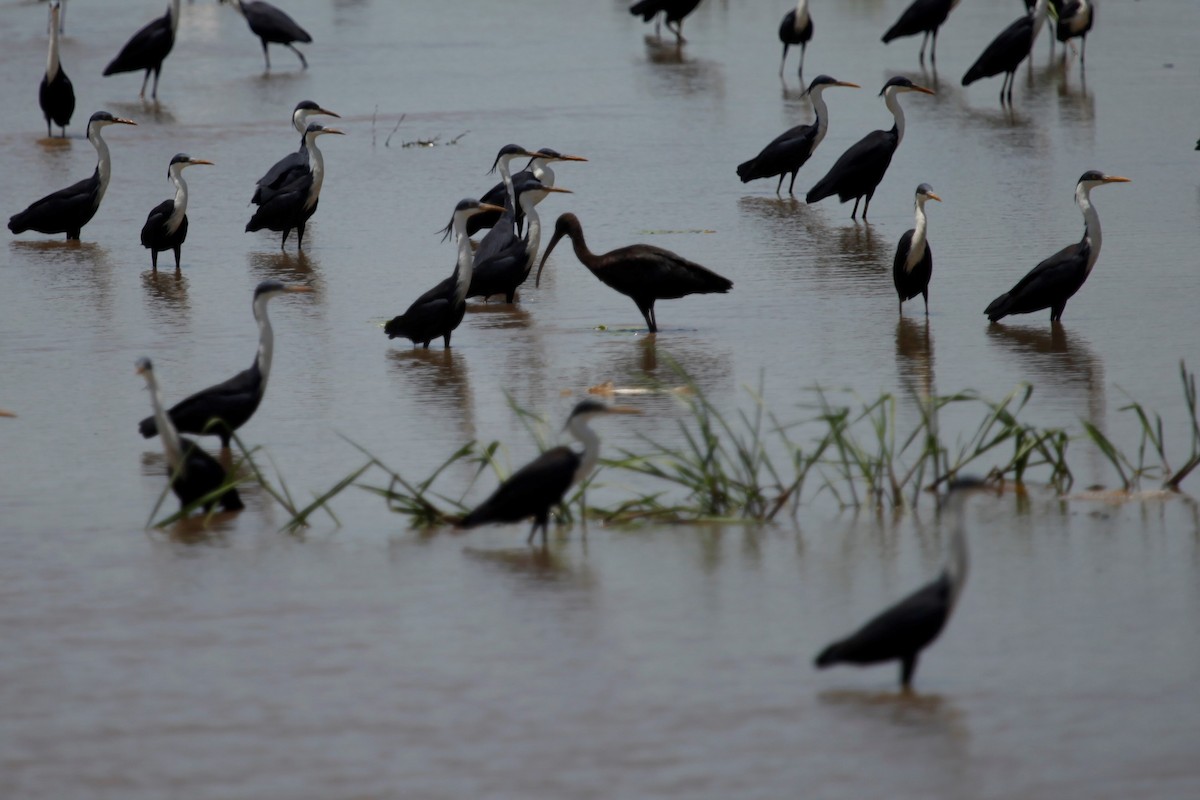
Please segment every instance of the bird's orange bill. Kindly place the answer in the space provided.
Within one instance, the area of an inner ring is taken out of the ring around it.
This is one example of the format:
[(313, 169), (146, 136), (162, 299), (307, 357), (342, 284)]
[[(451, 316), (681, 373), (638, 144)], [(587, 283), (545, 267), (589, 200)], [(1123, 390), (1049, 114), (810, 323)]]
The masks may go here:
[(568, 189), (552, 186), (542, 188), (543, 191), (559, 193), (573, 193), (573, 191)]
[(640, 415), (644, 412), (637, 408), (626, 406), (608, 406), (605, 413), (636, 415)]
[(341, 118), (339, 114), (327, 109), (320, 107), (311, 113), (314, 115), (324, 115), (333, 117), (337, 118)]
[(128, 118), (114, 117), (113, 123), (116, 123), (137, 126), (136, 122)]
[(322, 131), (324, 133), (329, 133), (341, 135), (346, 135), (346, 132), (340, 129), (328, 127), (324, 127)]
[(1131, 179), (1125, 177), (1117, 176), (1105, 176), (1104, 180), (1106, 183), (1111, 182), (1131, 182)]
[(214, 162), (204, 159), (193, 158), (188, 162), (193, 165), (214, 165)]
[(936, 92), (934, 90), (918, 85), (914, 84), (911, 88), (912, 90), (931, 95), (936, 95)]
[(300, 293), (311, 293), (314, 291), (310, 286), (302, 285), (287, 285), (283, 288), (285, 292)]
[(836, 81), (832, 86), (837, 86), (851, 88), (862, 88), (861, 86), (855, 83), (842, 81)]
[(14, 417), (18, 416), (13, 412), (2, 409), (0, 409), (0, 417), (16, 418)]
[(491, 211), (503, 213), (505, 211), (504, 207), (488, 203), (480, 203), (477, 210), (480, 212), (487, 212)]
[(551, 160), (566, 161), (586, 162), (589, 160), (584, 157), (572, 155), (560, 154), (560, 155)]
[(933, 192), (928, 192), (927, 195), (928, 198), (942, 203), (942, 198)]

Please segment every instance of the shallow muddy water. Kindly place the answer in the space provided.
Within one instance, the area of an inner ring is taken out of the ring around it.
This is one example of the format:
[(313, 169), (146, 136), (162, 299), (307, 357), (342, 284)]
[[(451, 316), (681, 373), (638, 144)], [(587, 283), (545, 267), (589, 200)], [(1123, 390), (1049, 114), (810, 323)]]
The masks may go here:
[[(830, 132), (795, 184), (800, 195), (863, 133), (892, 124), (877, 91), (891, 74), (905, 74), (938, 94), (903, 96), (907, 134), (871, 205), (870, 224), (850, 220), (850, 206), (777, 197), (772, 180), (740, 185), (733, 169), (786, 127), (813, 119), (790, 62), (781, 85), (775, 31), (788, 3), (706, 0), (685, 24), (686, 48), (659, 45), (621, 1), (281, 2), (313, 35), (308, 70), (277, 48), (265, 75), (258, 43), (232, 8), (205, 1), (184, 5), (177, 44), (162, 73), (159, 105), (138, 102), (139, 75), (99, 76), (104, 65), (162, 3), (71, 0), (61, 58), (80, 101), (66, 140), (46, 140), (35, 96), (47, 49), (44, 4), (0, 3), (0, 151), (4, 216), (91, 173), (96, 158), (82, 131), (90, 112), (105, 108), (140, 124), (107, 129), (113, 184), (78, 246), (28, 233), (0, 245), (0, 406), (19, 416), (0, 420), (0, 790), (3, 798), (680, 797), (1199, 797), (1200, 553), (1196, 505), (1183, 498), (1120, 506), (1045, 498), (980, 500), (970, 510), (973, 571), (960, 609), (919, 670), (915, 697), (896, 694), (896, 669), (813, 671), (813, 653), (937, 571), (945, 535), (936, 515), (849, 514), (818, 497), (781, 525), (563, 529), (545, 550), (524, 547), (524, 526), (421, 534), (367, 493), (352, 489), (300, 537), (278, 533), (287, 517), (259, 491), (246, 490), (247, 510), (206, 532), (142, 530), (164, 484), (162, 452), (135, 432), (150, 406), (133, 361), (150, 355), (169, 401), (248, 366), (256, 347), (250, 292), (268, 277), (307, 284), (314, 292), (272, 302), (276, 357), (265, 403), (241, 434), (275, 460), (293, 493), (321, 492), (363, 462), (349, 437), (410, 477), (424, 477), (465, 441), (501, 439), (514, 466), (536, 452), (508, 401), (560, 421), (590, 385), (678, 385), (677, 361), (725, 413), (748, 406), (751, 386), (783, 420), (804, 418), (816, 385), (869, 397), (896, 392), (901, 426), (916, 420), (915, 394), (973, 389), (997, 399), (1025, 380), (1035, 387), (1026, 420), (1078, 430), (1086, 418), (1130, 450), (1138, 443), (1129, 398), (1163, 414), (1175, 462), (1185, 459), (1188, 432), (1177, 364), (1196, 357), (1200, 237), (1200, 65), (1195, 8), (1187, 1), (1106, 4), (1089, 39), (1087, 77), (1050, 59), (1045, 31), (1018, 76), (1014, 112), (1000, 110), (997, 79), (961, 88), (959, 76), (1022, 4), (963, 2), (940, 31), (937, 75), (919, 69), (916, 38), (878, 43), (905, 2), (811, 3), (817, 30), (805, 66), (866, 88), (829, 90)], [(660, 333), (649, 337), (634, 304), (593, 279), (562, 243), (517, 307), (473, 305), (448, 351), (388, 343), (379, 326), (451, 271), (455, 251), (436, 234), (458, 199), (486, 191), (494, 152), (508, 141), (584, 155), (590, 162), (555, 167), (562, 194), (541, 204), (543, 222), (574, 211), (597, 252), (642, 240), (673, 249), (733, 279), (732, 293), (659, 302)], [(347, 136), (321, 139), (328, 175), (301, 257), (274, 234), (243, 234), (254, 178), (297, 144), (287, 115), (305, 97), (338, 111)], [(1054, 331), (1045, 312), (989, 327), (981, 309), (1040, 260), (1081, 236), (1074, 181), (1093, 168), (1133, 179), (1093, 193), (1106, 235), (1097, 267)], [(171, 194), (165, 165), (180, 150), (217, 164), (188, 170), (191, 227), (180, 274), (153, 272), (137, 235), (149, 209)], [(912, 191), (928, 181), (945, 201), (927, 209), (935, 264), (928, 321), (915, 301), (898, 316), (890, 271), (896, 241), (912, 224)], [(670, 441), (687, 411), (669, 396), (631, 397), (647, 414), (597, 423), (609, 454), (649, 434)], [(1078, 487), (1116, 481), (1103, 457), (1077, 442), (1070, 453)], [(944, 433), (963, 438), (980, 420), (975, 408), (945, 414)], [(457, 495), (473, 476), (466, 465), (443, 478)]]

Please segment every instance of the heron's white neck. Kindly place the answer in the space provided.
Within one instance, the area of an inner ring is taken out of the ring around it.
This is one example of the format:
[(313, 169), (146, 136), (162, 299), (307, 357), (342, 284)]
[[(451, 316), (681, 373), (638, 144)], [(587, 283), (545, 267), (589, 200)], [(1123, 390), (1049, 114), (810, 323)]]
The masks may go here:
[(516, 196), (510, 171), (510, 162), (513, 157), (512, 155), (505, 155), (500, 157), (497, 163), (497, 167), (506, 188), (506, 203), (508, 207), (516, 209)]
[(925, 253), (927, 237), (927, 218), (925, 212), (925, 199), (919, 196), (915, 203), (915, 224), (908, 255), (904, 265), (905, 273), (910, 272), (916, 264), (920, 262)]
[(155, 377), (152, 371), (145, 371), (143, 375), (150, 393), (154, 416), (163, 445), (168, 466), (173, 476), (183, 466), (182, 444), (177, 431), (164, 408), (159, 388)]
[(808, 0), (799, 0), (795, 10), (795, 16), (794, 29), (798, 32), (808, 24), (809, 15), (808, 12)]
[(305, 209), (309, 209), (317, 202), (323, 183), (324, 172), (323, 165), (323, 156), (317, 145), (317, 135), (305, 136), (305, 143), (310, 155), (310, 164), (312, 176), (312, 185), (305, 201)]
[(897, 133), (897, 147), (903, 138), (905, 130), (905, 116), (897, 97), (898, 91), (894, 86), (888, 88), (885, 92), (885, 104), (894, 117), (894, 122)]
[(297, 109), (293, 115), (293, 125), (297, 131), (304, 135), (307, 129), (308, 119), (316, 113), (310, 109)]
[(537, 180), (546, 186), (551, 187), (554, 185), (555, 175), (547, 162), (541, 159), (534, 159), (530, 168)]
[(1048, 0), (1037, 0), (1031, 12), (1033, 23), (1033, 31), (1031, 41), (1031, 50), (1032, 48), (1032, 43), (1035, 43), (1046, 20)]
[(536, 209), (537, 203), (544, 198), (544, 194), (536, 200), (530, 195), (535, 193), (527, 193), (520, 198), (527, 223), (527, 259), (524, 269), (524, 274), (527, 278), (537, 257), (540, 246), (540, 237), (541, 233), (540, 222), (540, 217)]
[(46, 77), (48, 81), (53, 80), (57, 75), (60, 68), (59, 45), (59, 39), (60, 35), (58, 22), (61, 11), (56, 7), (52, 12), (50, 18), (50, 36), (47, 65), (46, 70)]
[(588, 427), (585, 415), (576, 415), (570, 419), (567, 426), (570, 433), (584, 445), (580, 464), (573, 477), (573, 484), (577, 484), (586, 479), (595, 466), (598, 460), (600, 444), (599, 437)]
[(468, 216), (464, 214), (456, 214), (454, 221), (454, 228), (458, 245), (457, 272), (456, 270), (457, 280), (455, 287), (455, 306), (464, 303), (468, 292), (473, 274), (473, 253), (469, 236), (466, 227)]
[(814, 90), (809, 93), (812, 104), (813, 104), (817, 128), (813, 148), (820, 144), (826, 134), (828, 125), (828, 117), (827, 106), (823, 98), (824, 85), (818, 85)]
[(1085, 222), (1085, 237), (1090, 243), (1090, 250), (1085, 275), (1089, 277), (1099, 254), (1102, 242), (1102, 233), (1100, 221), (1097, 211), (1090, 201), (1090, 186), (1085, 183), (1080, 183), (1076, 190), (1076, 201), (1082, 212)]
[(104, 125), (93, 123), (88, 128), (88, 139), (97, 150), (98, 160), (96, 169), (100, 183), (97, 204), (102, 199), (106, 191), (111, 175), (111, 162), (109, 149), (101, 134)]
[(956, 605), (968, 576), (969, 570), (969, 561), (965, 527), (965, 504), (971, 493), (967, 491), (960, 491), (951, 494), (947, 501), (947, 511), (950, 524), (950, 536), (944, 569), (951, 581), (951, 606)]
[[(168, 12), (172, 35), (176, 34), (180, 15), (180, 4), (181, 0), (171, 0)], [(240, 10), (240, 3), (237, 3), (238, 6)]]
[(264, 294), (256, 298), (253, 305), (253, 312), (259, 328), (259, 343), (256, 360), (261, 376), (260, 392), (265, 392), (272, 364), (274, 339), (272, 326), (269, 317), (267, 307), (272, 295)]
[(166, 223), (167, 230), (171, 232), (177, 230), (187, 210), (188, 198), (188, 187), (181, 173), (186, 164), (181, 162), (173, 165), (169, 168), (170, 179), (176, 188), (173, 210)]

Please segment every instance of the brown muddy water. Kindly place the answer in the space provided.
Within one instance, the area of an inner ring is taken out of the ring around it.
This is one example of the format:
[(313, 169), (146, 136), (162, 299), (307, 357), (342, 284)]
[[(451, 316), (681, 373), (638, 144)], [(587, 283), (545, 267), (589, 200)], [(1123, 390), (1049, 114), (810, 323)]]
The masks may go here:
[[(909, 129), (864, 225), (850, 221), (850, 207), (777, 198), (772, 181), (740, 185), (733, 168), (786, 127), (812, 118), (792, 69), (780, 85), (776, 25), (790, 3), (706, 0), (685, 25), (684, 51), (656, 46), (623, 2), (542, 0), (290, 1), (282, 5), (313, 33), (307, 72), (283, 49), (264, 75), (259, 46), (235, 11), (208, 1), (184, 4), (178, 42), (163, 70), (158, 106), (137, 101), (138, 75), (99, 76), (131, 32), (162, 10), (161, 1), (70, 2), (61, 59), (80, 101), (66, 141), (47, 141), (35, 95), (46, 55), (45, 4), (0, 3), (0, 196), (5, 216), (94, 169), (83, 124), (99, 108), (137, 119), (138, 128), (108, 128), (114, 182), (79, 246), (26, 233), (0, 247), (0, 406), (20, 415), (0, 423), (0, 798), (781, 798), (1190, 798), (1200, 796), (1200, 522), (1188, 499), (1116, 505), (1035, 497), (976, 501), (970, 512), (972, 579), (945, 635), (923, 659), (914, 696), (898, 695), (894, 667), (813, 671), (814, 652), (935, 572), (945, 536), (936, 514), (842, 513), (820, 497), (781, 525), (562, 529), (544, 550), (524, 547), (524, 526), (419, 534), (367, 492), (351, 490), (299, 537), (277, 532), (287, 518), (259, 492), (247, 490), (248, 509), (208, 532), (142, 529), (164, 483), (160, 450), (134, 430), (150, 403), (132, 364), (150, 355), (169, 400), (248, 366), (256, 346), (249, 294), (265, 278), (302, 282), (316, 291), (272, 303), (277, 355), (265, 403), (241, 434), (272, 457), (295, 494), (323, 491), (362, 462), (345, 435), (412, 477), (423, 477), (465, 441), (502, 439), (512, 465), (536, 450), (506, 398), (559, 422), (589, 385), (676, 382), (673, 359), (729, 414), (762, 382), (768, 405), (785, 420), (803, 417), (814, 386), (900, 394), (900, 423), (915, 419), (912, 392), (972, 389), (999, 398), (1023, 380), (1035, 385), (1028, 421), (1072, 428), (1090, 419), (1127, 449), (1138, 441), (1125, 407), (1131, 396), (1162, 413), (1177, 461), (1188, 447), (1178, 361), (1196, 357), (1200, 238), (1200, 56), (1192, 1), (1105, 3), (1089, 41), (1087, 77), (1050, 59), (1045, 31), (1018, 77), (1014, 112), (999, 108), (997, 79), (961, 89), (959, 76), (1022, 4), (963, 2), (940, 32), (938, 74), (919, 71), (916, 39), (878, 43), (905, 1), (812, 2), (817, 31), (805, 68), (865, 86), (829, 92), (830, 133), (796, 183), (805, 192), (855, 139), (892, 122), (876, 92), (889, 76), (902, 72), (939, 93), (902, 97)], [(660, 334), (648, 338), (634, 304), (600, 284), (560, 246), (539, 289), (525, 287), (518, 307), (472, 308), (448, 352), (388, 343), (379, 326), (450, 271), (454, 251), (435, 234), (459, 198), (486, 190), (494, 151), (509, 141), (585, 155), (589, 163), (563, 165), (542, 219), (573, 210), (597, 251), (646, 240), (700, 261), (735, 281), (733, 293), (659, 303)], [(270, 234), (243, 234), (253, 179), (296, 144), (287, 115), (305, 97), (339, 111), (347, 136), (322, 140), (329, 175), (301, 257)], [(1045, 313), (989, 328), (981, 309), (1040, 260), (1081, 235), (1073, 184), (1092, 167), (1133, 179), (1093, 193), (1106, 233), (1097, 269), (1052, 333)], [(191, 229), (180, 276), (152, 272), (137, 235), (149, 209), (171, 194), (165, 165), (179, 150), (217, 164), (189, 170)], [(928, 209), (935, 264), (929, 322), (915, 305), (897, 317), (889, 265), (921, 181), (946, 200)], [(609, 453), (649, 433), (669, 439), (686, 410), (666, 397), (631, 398), (648, 414), (599, 423)], [(1079, 486), (1116, 480), (1103, 458), (1079, 442), (1070, 451)], [(964, 436), (979, 420), (975, 411), (944, 419), (947, 436)], [(459, 494), (472, 475), (465, 466), (444, 479)]]

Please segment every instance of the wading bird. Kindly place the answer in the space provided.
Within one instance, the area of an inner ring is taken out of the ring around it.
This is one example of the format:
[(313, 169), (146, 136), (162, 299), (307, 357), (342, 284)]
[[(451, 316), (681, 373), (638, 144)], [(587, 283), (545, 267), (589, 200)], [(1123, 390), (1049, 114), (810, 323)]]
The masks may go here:
[(144, 98), (146, 85), (153, 71), (154, 77), (152, 98), (157, 100), (157, 88), (163, 62), (173, 47), (180, 14), (180, 0), (171, 0), (165, 15), (152, 21), (134, 34), (118, 54), (106, 67), (103, 72), (104, 76), (126, 72), (146, 71), (139, 97)]
[(811, 204), (836, 194), (843, 203), (854, 197), (855, 203), (851, 219), (856, 218), (859, 200), (865, 196), (863, 220), (866, 220), (871, 198), (885, 174), (905, 132), (905, 117), (896, 95), (905, 92), (917, 92), (933, 95), (933, 90), (915, 84), (907, 78), (895, 77), (886, 82), (880, 93), (894, 118), (894, 125), (889, 131), (877, 130), (867, 135), (842, 154), (832, 168), (806, 195), (806, 202)]
[(51, 123), (59, 126), (65, 139), (65, 127), (69, 122), (75, 108), (75, 96), (72, 83), (61, 66), (59, 52), (59, 41), (60, 29), (58, 20), (61, 10), (58, 0), (54, 0), (50, 5), (49, 51), (46, 70), (39, 88), (39, 103), (47, 123), (47, 137), (51, 136)]
[(518, 173), (514, 178), (514, 187), (518, 197), (518, 208), (528, 220), (528, 231), (524, 237), (512, 239), (506, 247), (485, 257), (476, 252), (470, 285), (467, 297), (488, 297), (494, 295), (504, 295), (506, 304), (514, 302), (517, 289), (527, 278), (537, 257), (541, 233), (540, 218), (535, 207), (550, 193), (571, 193), (570, 190), (544, 185), (530, 173)]
[[(160, 392), (150, 359), (142, 358), (137, 361), (137, 373), (145, 379), (150, 395), (157, 427), (160, 431), (167, 464), (168, 475), (171, 488), (179, 500), (181, 510), (218, 491), (227, 481), (227, 471), (195, 442), (180, 436), (163, 408)], [(206, 513), (217, 502), (227, 511), (242, 510), (244, 506), (236, 489), (232, 487), (204, 503)]]
[(922, 183), (917, 187), (915, 195), (915, 227), (905, 232), (898, 243), (893, 265), (893, 279), (899, 298), (899, 307), (902, 314), (903, 302), (920, 294), (924, 299), (926, 316), (928, 316), (928, 287), (932, 272), (932, 252), (927, 240), (927, 222), (924, 204), (930, 199), (941, 202), (940, 198), (928, 183)]
[[(479, 201), (500, 208), (500, 211), (476, 214), (469, 219), (467, 231), (470, 237), (482, 229), (494, 229), (499, 221), (506, 208), (516, 213), (517, 206), (510, 163), (514, 158), (521, 157), (535, 158), (537, 154), (529, 151), (517, 144), (508, 144), (501, 148), (488, 174), (499, 172), (502, 182), (491, 188)], [(443, 231), (443, 241), (453, 232), (453, 218)], [(510, 222), (510, 228), (515, 224), (515, 216)], [(497, 242), (488, 245), (501, 244)]]
[(932, 37), (931, 60), (936, 65), (936, 41), (938, 30), (950, 13), (958, 4), (960, 0), (915, 0), (905, 10), (895, 24), (885, 32), (881, 41), (886, 44), (895, 39), (919, 34), (923, 34), (919, 55), (920, 64), (924, 64), (926, 46)]
[[(274, 341), (273, 331), (267, 311), (268, 301), (285, 293), (305, 293), (313, 291), (308, 286), (286, 285), (278, 281), (270, 280), (261, 282), (254, 291), (252, 307), (259, 330), (259, 343), (255, 359), (251, 367), (223, 382), (196, 393), (174, 405), (167, 413), (176, 429), (185, 433), (219, 436), (223, 448), (228, 448), (232, 433), (246, 423), (255, 412), (264, 396), (272, 364)], [(155, 417), (149, 417), (139, 422), (139, 431), (143, 437), (150, 438), (158, 433), (159, 424)]]
[(984, 312), (993, 323), (1008, 315), (1031, 313), (1049, 308), (1051, 312), (1051, 323), (1060, 320), (1067, 301), (1084, 285), (1098, 258), (1102, 242), (1102, 234), (1098, 213), (1090, 202), (1090, 191), (1095, 187), (1110, 183), (1129, 182), (1128, 178), (1107, 175), (1095, 170), (1090, 170), (1082, 175), (1076, 186), (1075, 199), (1084, 217), (1085, 231), (1080, 241), (1065, 248), (1043, 261), (1021, 279), (1013, 288), (990, 303)]
[(864, 666), (896, 660), (900, 662), (900, 682), (903, 689), (910, 690), (921, 651), (934, 642), (942, 632), (960, 597), (966, 581), (969, 565), (965, 528), (964, 507), (968, 498), (979, 491), (990, 488), (983, 481), (972, 478), (961, 478), (950, 483), (946, 501), (950, 524), (949, 552), (941, 574), (934, 580), (869, 621), (853, 634), (828, 646), (815, 658), (815, 667), (822, 668), (842, 663)]
[[(1086, 45), (1086, 37), (1094, 25), (1095, 4), (1089, 0), (1071, 0), (1070, 2), (1058, 3), (1058, 10), (1055, 37), (1059, 42), (1066, 43), (1072, 38), (1081, 38), (1080, 53), (1080, 63), (1081, 69), (1085, 67)], [(1066, 54), (1064, 50), (1064, 59)]]
[(961, 82), (964, 87), (980, 79), (1005, 73), (1000, 92), (1001, 104), (1005, 102), (1007, 89), (1007, 102), (1011, 105), (1015, 73), (1019, 65), (1029, 54), (1046, 18), (1047, 0), (1037, 0), (1032, 10), (1026, 15), (1013, 22), (994, 39), (964, 75)]
[(228, 2), (243, 15), (252, 33), (260, 38), (266, 69), (270, 70), (268, 43), (282, 44), (296, 54), (300, 60), (303, 68), (307, 69), (307, 62), (303, 53), (294, 46), (293, 42), (308, 43), (312, 41), (311, 35), (295, 22), (293, 18), (275, 6), (260, 0), (221, 0), (222, 3)]
[(188, 200), (188, 188), (181, 171), (190, 165), (213, 165), (212, 161), (193, 158), (182, 152), (173, 157), (169, 163), (168, 175), (176, 190), (175, 198), (163, 201), (151, 211), (141, 231), (140, 239), (142, 246), (150, 250), (153, 270), (157, 271), (157, 253), (163, 251), (170, 250), (174, 251), (176, 271), (180, 269), (181, 248), (186, 238), (188, 230), (188, 219), (186, 215)]
[(414, 301), (405, 312), (386, 323), (384, 330), (389, 339), (403, 337), (428, 349), (431, 341), (439, 336), (443, 338), (444, 347), (449, 348), (452, 333), (461, 322), (465, 314), (465, 300), (472, 280), (473, 258), (467, 227), (468, 219), (475, 214), (493, 211), (497, 208), (472, 199), (463, 199), (457, 204), (452, 221), (457, 240), (458, 254), (455, 271), (446, 279)]
[(803, 68), (806, 46), (813, 36), (814, 30), (814, 25), (808, 9), (808, 0), (798, 0), (796, 8), (786, 13), (781, 22), (778, 34), (783, 46), (783, 50), (779, 74), (783, 76), (787, 53), (790, 46), (799, 45), (801, 51), (798, 75), (803, 82)]
[[(55, 19), (52, 11), (48, 20), (48, 32), (51, 25), (58, 27), (59, 33), (65, 33), (65, 18), (66, 14), (67, 0), (51, 0), (51, 6), (56, 3), (61, 3), (61, 14)], [(37, 1), (42, 2), (42, 0)]]
[(807, 92), (812, 102), (816, 119), (813, 123), (792, 127), (774, 139), (755, 157), (737, 166), (737, 174), (743, 183), (760, 178), (779, 177), (776, 193), (780, 193), (783, 179), (790, 173), (789, 194), (793, 194), (794, 184), (798, 170), (805, 164), (826, 135), (828, 124), (827, 106), (822, 96), (824, 90), (834, 86), (862, 88), (853, 83), (838, 81), (827, 75), (818, 75), (809, 86)]
[(68, 240), (78, 240), (83, 226), (89, 222), (97, 211), (109, 184), (111, 173), (111, 161), (108, 147), (101, 134), (103, 128), (112, 124), (137, 125), (132, 120), (117, 117), (106, 111), (97, 111), (90, 117), (87, 129), (87, 137), (97, 151), (98, 161), (92, 176), (40, 199), (21, 212), (12, 216), (8, 223), (9, 229), (15, 234), (30, 230), (48, 234), (65, 233)]
[(297, 104), (292, 115), (292, 125), (302, 136), (299, 149), (276, 162), (257, 182), (255, 191), (251, 201), (254, 205), (259, 205), (287, 185), (311, 172), (309, 154), (305, 139), (309, 118), (320, 115), (341, 118), (338, 114), (323, 108), (313, 101), (305, 100)]
[(316, 143), (317, 136), (328, 134), (345, 135), (342, 130), (309, 122), (302, 141), (310, 156), (310, 169), (262, 201), (245, 228), (246, 233), (266, 229), (282, 233), (281, 250), (285, 248), (287, 238), (293, 228), (298, 232), (298, 250), (302, 249), (306, 222), (316, 211), (323, 184), (324, 172), (323, 156)]
[(598, 461), (600, 440), (587, 424), (593, 418), (607, 414), (640, 414), (637, 409), (620, 406), (608, 406), (589, 398), (576, 405), (566, 423), (565, 428), (584, 445), (583, 453), (578, 453), (567, 446), (560, 446), (546, 451), (505, 480), (488, 499), (458, 522), (459, 527), (468, 528), (491, 522), (518, 522), (533, 516), (534, 521), (527, 541), (531, 543), (540, 527), (543, 541), (546, 545), (550, 510), (562, 502), (568, 490), (586, 479)]
[(660, 30), (657, 16), (660, 12), (664, 14), (668, 30), (674, 33), (679, 44), (687, 43), (681, 32), (683, 19), (690, 14), (699, 4), (700, 0), (642, 0), (629, 8), (631, 14), (642, 17), (644, 22), (655, 19), (655, 36), (659, 36)]
[(731, 281), (700, 265), (662, 248), (646, 244), (634, 244), (602, 254), (594, 254), (588, 249), (580, 222), (574, 214), (564, 213), (557, 219), (553, 236), (541, 260), (536, 281), (540, 285), (540, 275), (552, 250), (564, 236), (570, 237), (576, 258), (603, 283), (633, 299), (652, 333), (658, 330), (654, 306), (657, 300), (680, 298), (691, 294), (728, 292), (734, 286)]
[[(554, 187), (556, 176), (549, 164), (556, 162), (587, 162), (585, 157), (563, 154), (550, 148), (540, 148), (522, 171), (512, 175), (514, 183), (524, 176), (531, 175), (546, 187)], [(506, 189), (502, 181), (491, 188), (481, 201), (501, 205), (505, 204)], [(518, 202), (515, 219), (517, 235), (523, 234), (524, 212)], [(481, 215), (472, 219), (473, 223), (490, 215)], [(543, 198), (539, 197), (536, 202), (540, 202)]]

